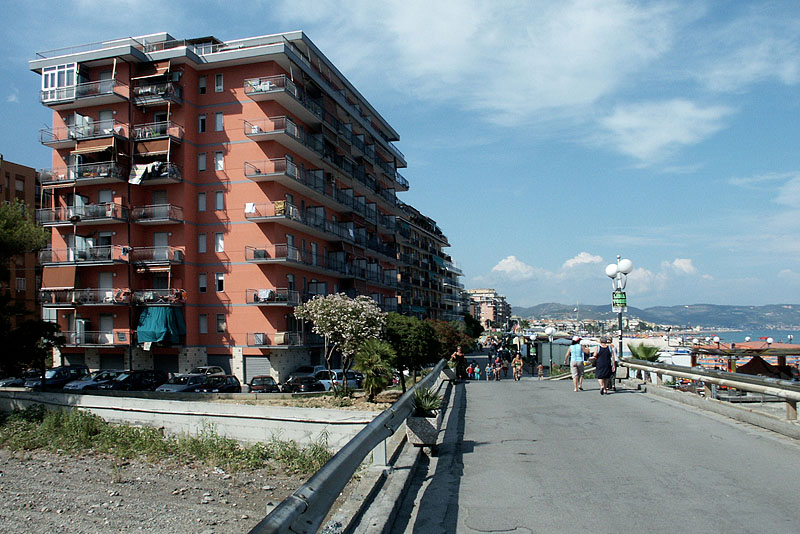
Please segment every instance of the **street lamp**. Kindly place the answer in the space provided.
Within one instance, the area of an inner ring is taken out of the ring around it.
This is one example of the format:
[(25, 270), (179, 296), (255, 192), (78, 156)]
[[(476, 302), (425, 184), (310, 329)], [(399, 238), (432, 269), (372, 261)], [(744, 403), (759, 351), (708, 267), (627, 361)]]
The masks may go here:
[(619, 336), (619, 357), (622, 358), (623, 348), (623, 330), (622, 313), (627, 310), (625, 288), (626, 287), (627, 275), (631, 273), (633, 269), (632, 261), (628, 259), (622, 259), (618, 254), (616, 264), (609, 264), (605, 269), (605, 273), (612, 281), (613, 292), (612, 295), (612, 310), (618, 314)]
[(545, 333), (548, 337), (549, 343), (549, 364), (548, 368), (551, 376), (552, 376), (552, 348), (553, 336), (556, 330), (551, 326), (545, 327)]

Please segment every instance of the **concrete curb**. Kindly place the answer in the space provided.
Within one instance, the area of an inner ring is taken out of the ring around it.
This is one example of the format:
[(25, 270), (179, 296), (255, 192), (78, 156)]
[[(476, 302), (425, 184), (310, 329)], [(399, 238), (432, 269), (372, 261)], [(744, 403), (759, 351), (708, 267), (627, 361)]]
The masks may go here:
[(675, 391), (652, 384), (644, 384), (623, 379), (623, 385), (630, 389), (641, 390), (648, 394), (711, 412), (778, 433), (794, 439), (800, 440), (800, 424), (794, 423), (744, 407), (713, 399), (707, 399), (698, 395)]

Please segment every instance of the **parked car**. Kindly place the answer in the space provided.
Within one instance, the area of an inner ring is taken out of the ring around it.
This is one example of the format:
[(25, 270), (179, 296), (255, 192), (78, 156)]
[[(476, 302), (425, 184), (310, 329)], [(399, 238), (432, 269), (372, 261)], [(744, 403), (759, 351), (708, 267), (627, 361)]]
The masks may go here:
[(295, 393), (314, 392), (322, 392), (326, 391), (325, 387), (322, 382), (310, 375), (303, 375), (299, 376), (291, 376), (282, 386), (282, 391), (285, 392)]
[(154, 390), (158, 392), (178, 393), (183, 392), (194, 392), (204, 384), (208, 375), (202, 374), (181, 374), (171, 378), (165, 383), (159, 386)]
[(195, 391), (205, 393), (241, 393), (241, 384), (236, 376), (232, 375), (207, 375), (203, 384)]
[[(45, 371), (46, 388), (53, 389), (60, 389), (69, 382), (80, 378), (89, 374), (89, 368), (85, 365), (78, 364), (55, 367)], [(37, 376), (34, 378), (25, 379), (24, 388), (41, 389), (41, 377)]]
[[(318, 371), (313, 376), (325, 385), (325, 390), (329, 391), (334, 384), (338, 387), (344, 384), (344, 371), (341, 369), (334, 369), (330, 371), (326, 370)], [(355, 372), (351, 370), (347, 370), (347, 380), (349, 388), (360, 388), (361, 384)]]
[(313, 375), (319, 371), (327, 369), (322, 365), (311, 366), (305, 365), (297, 368), (289, 374), (290, 378), (294, 376), (309, 376)]
[(280, 388), (279, 386), (273, 377), (265, 375), (260, 375), (252, 378), (249, 384), (249, 391), (255, 393), (265, 393), (280, 392)]
[(201, 367), (196, 367), (190, 370), (189, 374), (219, 375), (225, 375), (226, 371), (222, 368), (218, 366), (199, 366)]
[(23, 373), (20, 377), (9, 377), (0, 379), (0, 387), (23, 387), (26, 380), (29, 379), (36, 378), (41, 376), (41, 370), (28, 370)]
[(159, 370), (128, 370), (119, 375), (111, 381), (98, 386), (98, 390), (145, 391), (152, 391), (162, 384), (168, 381), (169, 378), (166, 372)]
[(68, 391), (94, 390), (98, 389), (99, 385), (109, 382), (125, 371), (123, 370), (100, 370), (85, 376), (77, 380), (74, 380), (64, 385), (63, 390)]

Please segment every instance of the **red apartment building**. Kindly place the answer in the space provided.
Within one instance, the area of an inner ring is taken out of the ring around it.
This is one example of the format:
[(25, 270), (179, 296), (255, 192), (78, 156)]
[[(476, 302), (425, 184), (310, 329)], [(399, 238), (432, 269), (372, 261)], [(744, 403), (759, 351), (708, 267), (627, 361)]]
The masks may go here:
[(41, 173), (46, 203), (37, 213), (38, 221), (52, 228), (52, 248), (43, 251), (42, 301), (66, 333), (67, 345), (54, 357), (54, 363), (85, 363), (91, 368), (155, 368), (182, 373), (197, 365), (222, 365), (244, 380), (268, 372), (281, 379), (299, 364), (319, 362), (321, 342), (293, 317), (293, 307), (313, 295), (337, 292), (369, 295), (386, 309), (397, 309), (398, 265), (395, 232), (399, 210), (396, 192), (408, 190), (408, 182), (396, 171), (407, 163), (393, 143), (399, 135), (301, 31), (223, 42), (211, 37), (179, 41), (164, 33), (38, 53), (29, 68), (42, 76), (41, 103), (53, 110), (53, 126), (41, 131), (41, 142), (53, 149), (52, 168)]

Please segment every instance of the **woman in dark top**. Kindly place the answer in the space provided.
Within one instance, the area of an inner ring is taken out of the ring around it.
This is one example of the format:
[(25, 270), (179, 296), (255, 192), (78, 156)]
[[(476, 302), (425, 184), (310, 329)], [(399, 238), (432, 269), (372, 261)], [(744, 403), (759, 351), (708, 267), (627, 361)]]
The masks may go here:
[(600, 341), (600, 345), (596, 350), (594, 354), (595, 362), (595, 373), (601, 388), (600, 391), (601, 395), (608, 393), (608, 381), (616, 371), (612, 350), (609, 346), (609, 341), (607, 337), (601, 337)]

